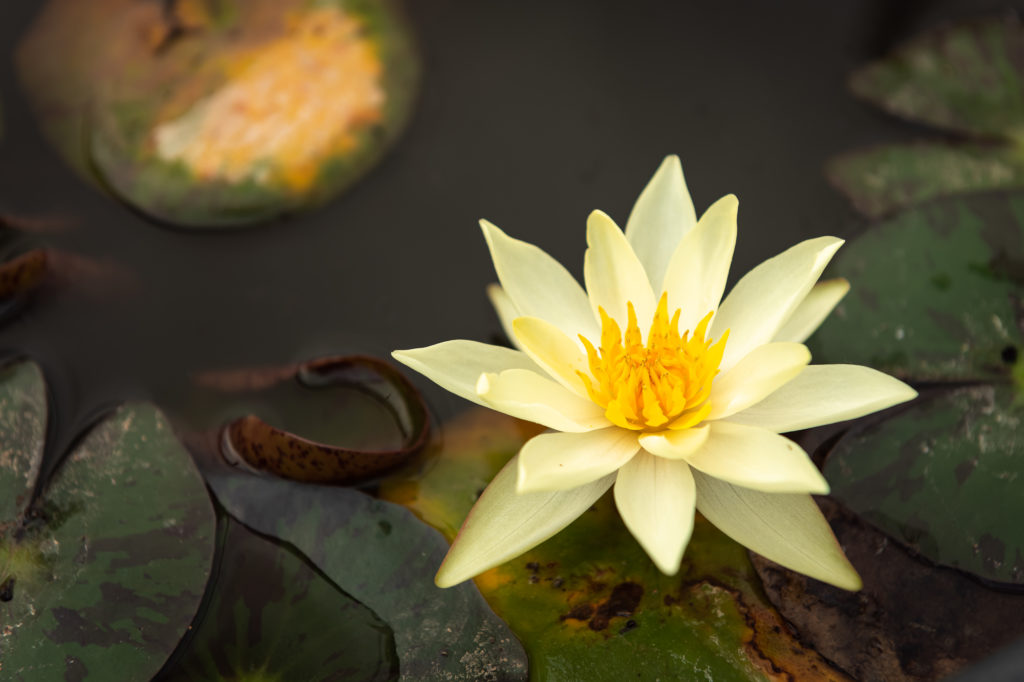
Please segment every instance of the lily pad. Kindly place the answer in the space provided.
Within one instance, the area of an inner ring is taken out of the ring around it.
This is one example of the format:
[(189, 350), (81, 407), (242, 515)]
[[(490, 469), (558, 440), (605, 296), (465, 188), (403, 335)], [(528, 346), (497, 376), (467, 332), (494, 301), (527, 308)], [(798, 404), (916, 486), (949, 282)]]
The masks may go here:
[(99, 0), (85, 4), (70, 0), (49, 0), (16, 51), (19, 74), (48, 137), (72, 166), (144, 213), (180, 226), (208, 227), (244, 224), (325, 202), (363, 175), (393, 143), (409, 116), (419, 76), (408, 25), (394, 2), (370, 0), (253, 0), (141, 2), (134, 0)]
[(867, 364), (928, 387), (919, 400), (847, 433), (829, 454), (824, 467), (833, 495), (895, 538), (937, 563), (961, 568), (990, 581), (1024, 585), (1024, 532), (1014, 522), (1024, 466), (1024, 442), (1016, 434), (1020, 408), (1023, 292), (1024, 195), (990, 195), (942, 201), (908, 211), (871, 230), (846, 247), (834, 264), (834, 272), (856, 283), (848, 296), (810, 342), (817, 361)]
[(944, 129), (978, 137), (1022, 139), (1024, 132), (1024, 28), (1015, 15), (1005, 14), (998, 17), (967, 22), (927, 32), (911, 40), (886, 57), (855, 72), (849, 81), (854, 93), (896, 115)]
[(489, 608), (474, 586), (467, 584), (448, 590), (438, 590), (431, 579), (448, 546), (441, 536), (399, 506), (373, 498), (353, 489), (311, 485), (244, 473), (219, 471), (208, 473), (208, 480), (227, 511), (252, 529), (294, 546), (347, 594), (370, 609), (393, 630), (401, 680), (443, 679), (460, 680), (514, 680), (526, 678), (527, 662), (521, 646), (505, 625)]
[(947, 195), (1024, 188), (1024, 147), (995, 144), (958, 144), (921, 142), (916, 144), (884, 145), (851, 152), (829, 160), (826, 171), (832, 183), (843, 191), (860, 212), (872, 218), (882, 217), (902, 208), (919, 204)]
[(1021, 327), (1024, 278), (1024, 194), (952, 199), (913, 209), (874, 227), (839, 251), (831, 269), (832, 274), (849, 278), (853, 285), (849, 294), (808, 342), (816, 361), (865, 364), (912, 381), (1007, 381), (1018, 349), (1024, 350)]
[[(533, 550), (476, 578), (476, 584), (495, 610), (522, 640), (530, 657), (530, 679), (681, 679), (764, 680), (788, 675), (795, 679), (839, 680), (847, 678), (796, 639), (762, 593), (745, 549), (699, 517), (679, 575), (670, 578), (660, 573), (622, 524), (609, 497), (604, 498), (565, 530)], [(412, 471), (385, 482), (380, 494), (407, 506), (451, 539), (482, 489), (538, 427), (490, 411), (475, 410), (446, 425), (443, 448), (423, 471)]]
[(5, 628), (0, 639), (0, 659), (5, 680), (83, 679), (89, 675), (101, 679), (148, 680), (158, 671), (188, 628), (202, 598), (214, 550), (214, 513), (202, 479), (160, 413), (147, 403), (124, 406), (99, 424), (75, 447), (34, 502), (29, 498), (40, 465), (45, 427), (45, 388), (40, 370), (28, 362), (5, 369), (0, 379), (0, 424), (4, 453), (0, 463), (0, 499), (4, 499), (4, 518), (0, 519), (0, 564)]
[(1005, 16), (972, 21), (928, 32), (906, 43), (887, 56), (856, 71), (849, 80), (852, 92), (893, 114), (968, 137), (964, 143), (934, 142), (887, 145), (847, 153), (831, 160), (826, 171), (834, 184), (849, 197), (856, 208), (872, 218), (943, 196), (1024, 186), (1024, 52), (1024, 28), (1016, 17)]
[(897, 416), (857, 430), (841, 440), (826, 460), (825, 475), (833, 484), (833, 496), (912, 549), (941, 564), (966, 570), (992, 581), (1024, 585), (1024, 529), (1018, 521), (1024, 517), (1024, 430), (1024, 407), (1018, 402), (1016, 389), (1003, 385), (981, 385), (941, 391), (918, 401)]
[(258, 680), (262, 682), (314, 680), (341, 682), (363, 682), (391, 680), (397, 677), (398, 665), (392, 630), (371, 611), (336, 588), (292, 550), (257, 535), (236, 522), (225, 518), (221, 548), (223, 558), (213, 582), (212, 596), (190, 640), (173, 667), (157, 678), (159, 682), (186, 681)]
[[(856, 679), (892, 682), (920, 682), (944, 679), (970, 664), (986, 659), (1024, 634), (1024, 594), (990, 589), (960, 571), (939, 568), (908, 551), (838, 503), (824, 498), (820, 503), (851, 561), (857, 565), (865, 584), (859, 593), (847, 592), (813, 580), (755, 556), (754, 563), (769, 595), (788, 621), (798, 629), (803, 639)], [(970, 675), (970, 679), (1000, 679), (993, 677)]]

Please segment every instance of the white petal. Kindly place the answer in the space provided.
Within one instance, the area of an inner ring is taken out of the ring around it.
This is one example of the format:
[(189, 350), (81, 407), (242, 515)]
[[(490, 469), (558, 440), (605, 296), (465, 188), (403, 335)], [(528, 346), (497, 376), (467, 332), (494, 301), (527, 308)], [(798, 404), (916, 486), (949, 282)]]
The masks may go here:
[(488, 221), (480, 221), (481, 225), (491, 253), (495, 268), (504, 290), (521, 314), (539, 317), (555, 324), (573, 338), (579, 333), (589, 336), (597, 333), (598, 328), (590, 309), (589, 299), (578, 283), (564, 267), (538, 247), (510, 237)]
[(733, 255), (736, 240), (738, 201), (734, 195), (727, 195), (716, 202), (702, 215), (696, 227), (685, 235), (676, 249), (668, 266), (662, 290), (668, 293), (668, 311), (681, 310), (679, 331), (692, 330), (707, 313), (717, 309), (724, 291)]
[(686, 461), (694, 468), (710, 476), (744, 487), (775, 493), (804, 493), (827, 494), (829, 489), (828, 483), (804, 451), (792, 441), (771, 431), (755, 427), (725, 422), (711, 422), (710, 427), (711, 433), (705, 444), (695, 452), (686, 457)]
[(778, 331), (773, 340), (778, 341), (784, 341), (803, 342), (816, 330), (851, 288), (848, 280), (841, 278), (836, 278), (817, 283)]
[(517, 490), (522, 493), (546, 490), (563, 490), (585, 484), (605, 476), (617, 470), (632, 458), (640, 448), (636, 432), (616, 427), (583, 433), (550, 433), (536, 436), (525, 444), (519, 454)]
[(790, 569), (847, 590), (859, 590), (862, 585), (860, 578), (844, 555), (829, 526), (811, 497), (803, 494), (771, 494), (739, 487), (693, 471), (697, 492), (697, 509), (711, 522), (730, 537), (757, 553)]
[(488, 297), (498, 316), (504, 332), (513, 345), (519, 348), (517, 340), (512, 328), (512, 322), (521, 315), (509, 296), (499, 284), (493, 283), (486, 287), (486, 292)]
[(611, 423), (605, 418), (603, 409), (591, 401), (580, 397), (547, 377), (529, 370), (513, 369), (496, 374), (490, 373), (481, 375), (477, 384), (477, 393), (489, 407), (509, 415), (561, 431), (582, 432), (609, 427)]
[(531, 317), (519, 317), (512, 324), (513, 335), (518, 346), (552, 377), (581, 397), (587, 398), (588, 394), (582, 380), (577, 372), (590, 373), (587, 357), (578, 342), (568, 337), (557, 327), (539, 318)]
[(614, 474), (570, 490), (519, 494), (515, 491), (518, 468), (518, 456), (507, 463), (481, 495), (464, 522), (435, 578), (438, 587), (450, 587), (503, 563), (531, 549), (560, 531), (583, 513), (610, 488), (615, 478)]
[(902, 382), (878, 371), (858, 365), (810, 365), (784, 386), (756, 404), (728, 418), (730, 422), (752, 425), (781, 433), (814, 427), (863, 416), (915, 398), (918, 393)]
[(680, 162), (676, 155), (666, 157), (635, 203), (627, 222), (625, 233), (629, 241), (648, 275), (652, 288), (656, 289), (661, 286), (670, 259), (680, 240), (697, 222), (694, 207), (686, 185)]
[(619, 471), (614, 488), (614, 495), (617, 507), (626, 526), (662, 572), (668, 575), (676, 575), (693, 529), (696, 491), (693, 477), (686, 463), (678, 460), (669, 460), (641, 452)]
[(395, 359), (432, 380), (443, 388), (477, 404), (488, 406), (477, 393), (477, 382), (483, 373), (496, 373), (511, 369), (523, 369), (538, 372), (543, 372), (527, 355), (519, 351), (468, 340), (453, 340), (422, 348), (395, 351), (391, 354)]
[(700, 426), (681, 430), (668, 430), (660, 432), (640, 435), (639, 444), (648, 452), (663, 458), (672, 459), (685, 459), (702, 447), (707, 439), (711, 432), (708, 423)]
[[(598, 307), (602, 308), (625, 330), (627, 318), (627, 300), (633, 304), (642, 334), (647, 332), (654, 312), (655, 299), (647, 274), (622, 232), (607, 215), (599, 211), (594, 211), (589, 216), (587, 226), (587, 242), (589, 247), (585, 253), (584, 278), (595, 318), (599, 320)], [(590, 336), (588, 340), (595, 341), (597, 337)]]
[(754, 348), (769, 342), (807, 294), (837, 249), (842, 245), (843, 241), (832, 237), (823, 237), (805, 241), (760, 264), (741, 279), (722, 303), (712, 323), (712, 338), (719, 338), (726, 329), (731, 329), (722, 362), (722, 369), (729, 369)]
[(709, 400), (712, 407), (706, 419), (713, 420), (730, 416), (760, 401), (793, 379), (807, 366), (811, 359), (810, 353), (804, 345), (796, 343), (769, 343), (756, 348), (732, 367), (714, 379)]

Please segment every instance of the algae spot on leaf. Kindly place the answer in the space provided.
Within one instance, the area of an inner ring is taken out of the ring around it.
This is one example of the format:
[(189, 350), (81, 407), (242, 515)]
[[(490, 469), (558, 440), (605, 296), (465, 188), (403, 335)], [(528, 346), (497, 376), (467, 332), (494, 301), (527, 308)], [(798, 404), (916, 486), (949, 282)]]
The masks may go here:
[(217, 497), (229, 513), (253, 530), (294, 546), (343, 591), (369, 608), (393, 630), (401, 680), (441, 679), (464, 680), (488, 679), (518, 680), (527, 678), (527, 659), (519, 643), (470, 583), (442, 591), (433, 584), (433, 575), (448, 547), (441, 536), (403, 508), (350, 489), (306, 484), (221, 470), (210, 472), (207, 478)]
[(5, 371), (0, 379), (0, 427), (6, 431), (0, 468), (4, 518), (0, 519), (0, 583), (6, 583), (11, 597), (1, 605), (5, 626), (0, 636), (0, 658), (5, 678), (15, 680), (45, 679), (88, 670), (90, 674), (134, 680), (148, 680), (161, 666), (189, 626), (203, 593), (213, 554), (214, 514), (200, 475), (156, 408), (143, 404), (125, 406), (100, 423), (75, 447), (33, 504), (29, 502), (26, 485), (34, 486), (42, 451), (45, 388), (39, 370), (27, 362)]
[(395, 2), (342, 0), (309, 4), (298, 0), (207, 3), (190, 0), (162, 3), (102, 0), (84, 5), (66, 0), (51, 0), (18, 49), (19, 72), (48, 134), (71, 164), (130, 204), (159, 219), (183, 226), (205, 227), (244, 224), (323, 202), (352, 183), (380, 158), (400, 132), (410, 112), (419, 72), (408, 28)]
[(309, 565), (293, 550), (258, 535), (226, 516), (221, 526), (223, 556), (217, 573), (211, 581), (212, 595), (178, 659), (156, 678), (157, 682), (260, 679), (267, 681), (317, 680), (341, 682), (380, 682), (397, 678), (398, 669), (393, 632), (373, 612), (344, 593)]
[[(789, 675), (797, 679), (846, 680), (845, 676), (790, 635), (780, 616), (763, 596), (745, 550), (699, 516), (679, 575), (669, 578), (660, 573), (622, 524), (611, 500), (607, 495), (566, 529), (529, 552), (479, 576), (475, 582), (493, 608), (522, 640), (530, 659), (532, 679), (668, 679), (763, 680)], [(472, 410), (446, 425), (444, 440), (428, 468), (400, 473), (383, 483), (379, 494), (404, 505), (452, 539), (480, 490), (539, 427), (487, 410)]]

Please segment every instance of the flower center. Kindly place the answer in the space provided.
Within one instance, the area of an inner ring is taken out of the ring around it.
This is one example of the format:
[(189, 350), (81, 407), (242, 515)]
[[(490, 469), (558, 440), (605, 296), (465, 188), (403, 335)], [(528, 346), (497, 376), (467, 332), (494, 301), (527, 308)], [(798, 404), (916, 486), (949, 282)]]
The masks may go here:
[(599, 350), (581, 334), (581, 340), (587, 351), (591, 376), (578, 372), (592, 400), (605, 408), (605, 416), (616, 425), (633, 430), (686, 429), (699, 423), (710, 411), (709, 397), (713, 378), (717, 375), (728, 335), (728, 329), (714, 345), (705, 335), (713, 312), (708, 313), (694, 330), (679, 334), (678, 323), (681, 311), (677, 309), (670, 320), (667, 310), (667, 295), (663, 294), (657, 307), (645, 344), (639, 330), (633, 305), (628, 301), (628, 324), (624, 335), (617, 323), (600, 307), (602, 326)]

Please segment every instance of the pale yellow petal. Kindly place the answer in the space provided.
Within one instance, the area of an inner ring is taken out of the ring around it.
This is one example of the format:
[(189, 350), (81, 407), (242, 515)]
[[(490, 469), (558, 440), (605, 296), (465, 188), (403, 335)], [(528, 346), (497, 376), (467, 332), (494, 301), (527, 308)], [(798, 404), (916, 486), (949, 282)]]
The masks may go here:
[(661, 291), (668, 292), (668, 310), (681, 309), (679, 327), (680, 331), (692, 330), (707, 313), (717, 309), (725, 288), (736, 242), (738, 201), (734, 195), (727, 195), (716, 202), (702, 215), (695, 228), (685, 235), (676, 249), (669, 264)]
[(551, 379), (529, 370), (515, 369), (481, 375), (477, 384), (477, 392), (487, 406), (504, 413), (560, 431), (583, 432), (606, 428), (611, 426), (602, 408), (591, 401), (580, 397)]
[(647, 274), (622, 232), (607, 215), (599, 211), (595, 211), (590, 214), (587, 225), (587, 248), (584, 264), (584, 277), (595, 319), (599, 319), (598, 309), (602, 308), (625, 329), (627, 321), (627, 301), (633, 304), (641, 330), (645, 334), (654, 315), (655, 299)]
[(546, 490), (564, 490), (591, 482), (617, 470), (632, 458), (640, 448), (636, 433), (616, 427), (583, 433), (549, 433), (536, 436), (525, 444), (519, 453), (517, 490), (522, 493)]
[(566, 336), (558, 327), (539, 318), (529, 317), (519, 317), (512, 323), (512, 332), (518, 346), (552, 377), (578, 395), (584, 398), (588, 395), (584, 384), (578, 372), (589, 375), (589, 367), (586, 355), (579, 342)]
[(849, 282), (842, 278), (837, 278), (819, 282), (815, 285), (782, 326), (776, 334), (773, 340), (778, 341), (804, 342), (816, 330), (848, 292), (850, 288)]
[(683, 554), (692, 534), (696, 494), (694, 481), (688, 465), (682, 461), (665, 459), (642, 451), (619, 470), (614, 487), (614, 497), (623, 522), (661, 571), (670, 576), (678, 572)]
[(517, 494), (518, 460), (518, 456), (507, 463), (481, 495), (463, 524), (435, 578), (438, 587), (450, 587), (503, 563), (535, 547), (561, 530), (592, 506), (611, 486), (615, 478), (614, 473), (570, 490)]
[(591, 310), (588, 297), (578, 283), (564, 267), (538, 247), (510, 237), (494, 225), (486, 221), (480, 222), (491, 253), (495, 268), (504, 291), (521, 314), (542, 318), (558, 326), (572, 338), (581, 333), (589, 337), (597, 332), (598, 326)]
[(486, 287), (486, 292), (489, 299), (497, 314), (503, 330), (509, 340), (513, 345), (521, 350), (515, 335), (513, 331), (512, 324), (515, 319), (522, 316), (509, 296), (500, 285), (496, 283), (492, 283)]
[(916, 398), (917, 392), (899, 380), (867, 367), (852, 365), (812, 365), (805, 368), (795, 378), (761, 401), (748, 408), (729, 417), (727, 421), (756, 426), (781, 433), (814, 427), (860, 417)]
[(771, 431), (755, 427), (725, 422), (711, 422), (710, 435), (702, 446), (684, 459), (693, 467), (706, 474), (733, 484), (766, 492), (828, 494), (828, 483), (807, 455), (796, 443)]
[(757, 553), (790, 569), (847, 590), (859, 590), (862, 584), (857, 572), (845, 557), (829, 526), (811, 497), (805, 494), (766, 493), (733, 485), (695, 471), (694, 476), (697, 493), (697, 509), (711, 522), (730, 537)]
[(728, 369), (755, 348), (771, 341), (777, 332), (805, 297), (843, 241), (832, 237), (823, 237), (805, 241), (760, 264), (741, 279), (722, 303), (712, 322), (712, 338), (719, 338), (727, 328), (730, 334), (721, 365), (722, 369)]
[(694, 207), (686, 185), (679, 158), (673, 155), (666, 157), (635, 203), (627, 222), (625, 234), (648, 275), (652, 288), (656, 289), (661, 286), (670, 259), (680, 240), (697, 222)]
[(755, 348), (731, 368), (714, 379), (709, 400), (711, 408), (706, 420), (715, 420), (730, 416), (760, 401), (793, 379), (807, 366), (811, 359), (810, 353), (804, 345), (796, 343), (770, 343)]
[(640, 435), (639, 439), (640, 445), (648, 452), (667, 459), (685, 459), (702, 447), (707, 439), (711, 432), (708, 423), (700, 426), (681, 430), (670, 430)]
[(539, 372), (544, 371), (525, 354), (519, 351), (468, 340), (453, 340), (422, 348), (395, 351), (391, 354), (395, 359), (430, 379), (443, 388), (477, 404), (486, 405), (477, 392), (477, 384), (481, 374), (501, 372), (510, 369), (521, 369)]

